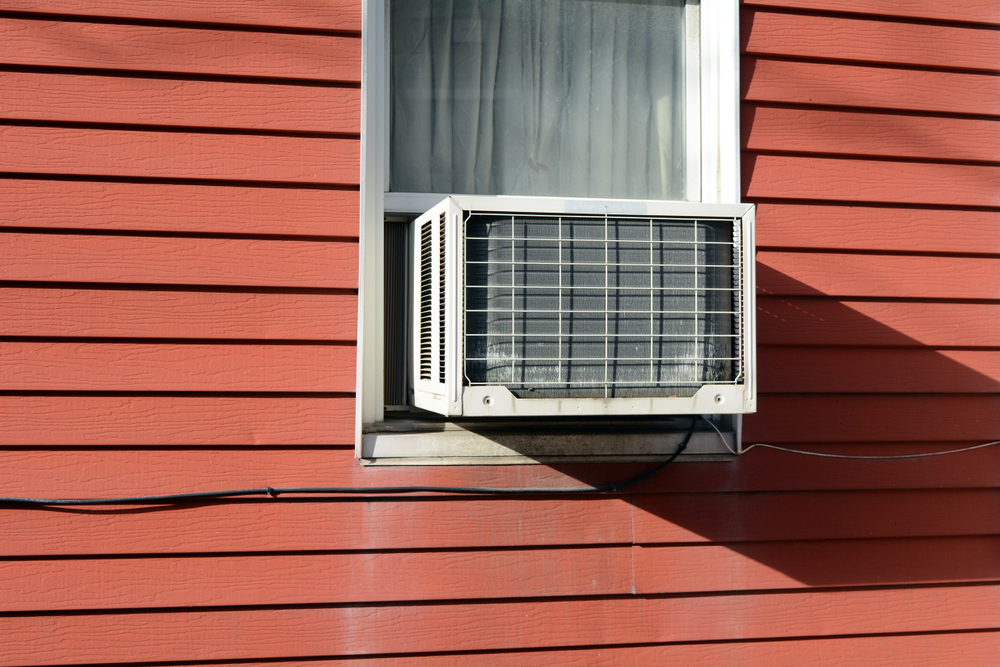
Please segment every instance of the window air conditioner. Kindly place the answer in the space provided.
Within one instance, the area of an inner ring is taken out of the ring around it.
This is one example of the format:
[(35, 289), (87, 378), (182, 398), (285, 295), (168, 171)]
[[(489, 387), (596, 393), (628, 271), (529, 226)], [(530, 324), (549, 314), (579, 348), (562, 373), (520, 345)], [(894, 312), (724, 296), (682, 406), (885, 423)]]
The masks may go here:
[(415, 220), (413, 231), (412, 296), (412, 405), (444, 415), (482, 417), (700, 414), (730, 414), (756, 411), (753, 204), (713, 204), (648, 201), (456, 196), (449, 197)]

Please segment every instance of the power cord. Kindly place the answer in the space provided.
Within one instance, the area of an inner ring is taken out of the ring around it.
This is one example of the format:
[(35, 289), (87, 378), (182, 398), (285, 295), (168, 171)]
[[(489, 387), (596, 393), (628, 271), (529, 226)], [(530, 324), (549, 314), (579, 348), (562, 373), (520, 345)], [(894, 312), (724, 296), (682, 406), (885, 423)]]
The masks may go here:
[(110, 498), (84, 499), (49, 499), (13, 497), (0, 497), (0, 504), (51, 506), (161, 504), (171, 504), (194, 501), (218, 500), (230, 498), (253, 496), (268, 496), (274, 498), (286, 494), (313, 495), (362, 495), (372, 496), (417, 493), (441, 493), (471, 495), (507, 495), (615, 493), (652, 476), (674, 461), (687, 447), (693, 435), (700, 416), (693, 416), (690, 426), (684, 438), (671, 456), (667, 460), (648, 471), (625, 481), (600, 486), (549, 488), (497, 488), (418, 486), (384, 487), (355, 487), (263, 488), (208, 492)]
[(971, 451), (1000, 445), (1000, 440), (958, 449), (934, 452), (881, 456), (851, 455), (832, 454), (799, 450), (762, 443), (755, 443), (743, 450), (744, 454), (754, 448), (764, 448), (802, 455), (826, 458), (856, 460), (894, 460), (917, 459), (948, 455)]
[[(763, 448), (801, 455), (825, 458), (855, 460), (901, 460), (926, 458), (961, 453), (1000, 445), (1000, 440), (978, 445), (951, 450), (936, 452), (881, 456), (831, 454), (793, 449), (762, 443), (754, 443), (742, 450), (742, 455), (755, 448)], [(704, 419), (717, 432), (725, 448), (736, 456), (740, 454), (731, 448), (720, 430), (711, 420)]]
[[(373, 496), (418, 493), (435, 493), (465, 495), (543, 495), (601, 493), (616, 493), (654, 475), (671, 463), (687, 448), (699, 419), (708, 423), (718, 434), (725, 448), (734, 455), (739, 454), (731, 448), (719, 428), (709, 419), (696, 415), (692, 419), (689, 429), (676, 450), (667, 460), (644, 473), (625, 481), (600, 486), (547, 488), (498, 488), (476, 487), (412, 486), (388, 487), (323, 487), (283, 488), (269, 487), (223, 491), (108, 498), (74, 499), (48, 499), (21, 497), (0, 497), (0, 504), (56, 506), (166, 504), (256, 496), (268, 496), (274, 498), (286, 494), (309, 495), (362, 495)], [(1000, 440), (978, 445), (945, 451), (899, 455), (877, 456), (831, 454), (793, 449), (762, 443), (755, 443), (743, 450), (742, 455), (755, 448), (763, 448), (801, 455), (825, 458), (855, 460), (901, 460), (926, 458), (967, 452), (1000, 445)]]

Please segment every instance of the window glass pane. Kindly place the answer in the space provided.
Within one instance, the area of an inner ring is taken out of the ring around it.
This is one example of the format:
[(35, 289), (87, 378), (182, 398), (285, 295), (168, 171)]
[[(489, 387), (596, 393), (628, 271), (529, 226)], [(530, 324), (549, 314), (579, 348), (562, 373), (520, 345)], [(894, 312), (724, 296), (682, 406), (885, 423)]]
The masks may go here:
[(668, 199), (684, 199), (684, 3), (679, 0), (391, 0), (391, 69), (390, 190), (398, 192), (419, 192)]

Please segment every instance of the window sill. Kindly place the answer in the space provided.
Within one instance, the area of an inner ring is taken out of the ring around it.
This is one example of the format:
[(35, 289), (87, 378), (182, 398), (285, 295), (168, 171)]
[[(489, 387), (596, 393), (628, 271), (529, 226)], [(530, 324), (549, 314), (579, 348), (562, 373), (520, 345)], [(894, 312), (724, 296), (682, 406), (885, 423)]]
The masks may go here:
[[(618, 463), (625, 462), (661, 461), (673, 455), (686, 433), (689, 422), (685, 418), (672, 420), (605, 420), (598, 423), (564, 423), (519, 421), (515, 424), (501, 420), (493, 422), (402, 419), (389, 419), (366, 428), (362, 440), (362, 463), (366, 465), (513, 465), (588, 462)], [(717, 432), (709, 427), (698, 428), (678, 461), (733, 461), (738, 447), (738, 419), (732, 427), (722, 428), (725, 444)]]

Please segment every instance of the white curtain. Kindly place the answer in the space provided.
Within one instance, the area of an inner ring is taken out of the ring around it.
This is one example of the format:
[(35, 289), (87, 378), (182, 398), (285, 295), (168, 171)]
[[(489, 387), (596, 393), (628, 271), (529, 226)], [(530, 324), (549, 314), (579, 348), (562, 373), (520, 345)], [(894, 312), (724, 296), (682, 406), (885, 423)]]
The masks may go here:
[(683, 57), (684, 53), (683, 0), (391, 0), (391, 83), (390, 190), (400, 192), (418, 192), (668, 199), (684, 199)]

